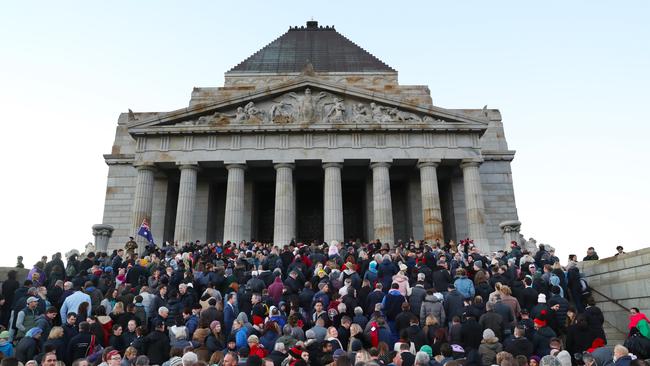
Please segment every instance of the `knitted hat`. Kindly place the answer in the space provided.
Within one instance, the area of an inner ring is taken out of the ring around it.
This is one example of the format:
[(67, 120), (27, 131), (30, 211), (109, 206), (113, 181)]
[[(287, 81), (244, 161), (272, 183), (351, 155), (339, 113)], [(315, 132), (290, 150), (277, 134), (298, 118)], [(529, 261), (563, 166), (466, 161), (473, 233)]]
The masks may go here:
[(568, 351), (564, 350), (561, 350), (556, 356), (556, 357), (562, 366), (570, 366), (572, 365), (572, 361), (571, 356)]
[(170, 364), (170, 366), (181, 366), (182, 364), (182, 358), (177, 356), (174, 356), (169, 360)]
[(546, 303), (546, 295), (542, 293), (541, 292), (538, 296), (538, 303)]
[(213, 330), (219, 325), (220, 325), (220, 322), (216, 320), (215, 320), (210, 323), (210, 329)]
[(346, 352), (345, 351), (341, 349), (337, 349), (333, 354), (333, 358), (336, 359), (343, 355), (345, 355)]
[(400, 261), (399, 266), (400, 271), (406, 271), (408, 267), (403, 263), (401, 263)]
[(5, 330), (5, 331), (0, 332), (0, 339), (8, 339), (10, 338), (10, 334), (9, 332)]
[(294, 347), (290, 349), (289, 348), (288, 354), (297, 359), (299, 359), (301, 358), (302, 350), (298, 347)]
[(477, 260), (475, 261), (474, 262), (474, 266), (476, 266), (478, 268), (482, 268), (483, 266), (483, 262), (481, 260)]
[(495, 334), (493, 330), (489, 328), (486, 328), (483, 332), (483, 336), (482, 334), (483, 340), (490, 340), (494, 338), (495, 338)]
[(560, 362), (556, 357), (548, 355), (547, 355), (543, 357), (542, 357), (539, 364), (541, 365), (539, 366), (562, 366)]
[(539, 316), (534, 319), (534, 324), (541, 328), (541, 327), (545, 327), (547, 325), (547, 321), (546, 318), (547, 312), (546, 310), (542, 310)]
[(43, 331), (41, 328), (35, 327), (33, 328), (31, 328), (26, 334), (27, 337), (31, 337), (33, 338), (38, 335), (44, 332)]
[(433, 352), (431, 346), (427, 345), (425, 345), (420, 348), (420, 352), (424, 352), (428, 354), (430, 357), (433, 356)]

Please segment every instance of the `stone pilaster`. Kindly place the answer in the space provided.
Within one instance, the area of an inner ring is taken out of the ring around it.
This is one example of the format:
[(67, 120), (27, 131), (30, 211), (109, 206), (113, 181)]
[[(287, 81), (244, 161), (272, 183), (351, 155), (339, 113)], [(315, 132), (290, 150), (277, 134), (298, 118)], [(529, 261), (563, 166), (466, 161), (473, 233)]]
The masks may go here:
[(226, 200), (225, 207), (224, 230), (224, 235), (223, 242), (229, 241), (236, 243), (248, 239), (244, 237), (244, 201), (245, 165), (241, 164), (227, 164), (226, 166), (228, 173)]
[(436, 239), (440, 239), (441, 242), (444, 242), (443, 226), (437, 176), (437, 167), (440, 162), (428, 161), (423, 161), (417, 165), (420, 171), (422, 216), (423, 222), (424, 239), (430, 243), (435, 242)]
[(465, 161), (460, 164), (463, 171), (463, 176), (467, 222), (469, 236), (480, 249), (488, 251), (490, 249), (486, 226), (486, 217), (482, 189), (480, 178), (479, 167), (482, 162), (474, 161)]
[(137, 174), (132, 213), (132, 229), (130, 235), (133, 236), (138, 244), (138, 254), (143, 253), (145, 247), (148, 243), (146, 239), (136, 234), (145, 218), (151, 226), (151, 222), (153, 199), (153, 192), (155, 167), (150, 164), (141, 164), (134, 167), (137, 169)]
[(329, 244), (332, 240), (336, 240), (340, 242), (344, 241), (343, 207), (342, 196), (341, 174), (342, 164), (338, 163), (324, 163), (323, 167), (325, 171), (324, 186), (324, 241)]
[(294, 168), (294, 164), (283, 163), (273, 165), (276, 170), (275, 210), (274, 213), (274, 246), (280, 246), (287, 245), (291, 240), (295, 238), (296, 230), (296, 225), (294, 188), (292, 172)]
[(371, 163), (371, 167), (373, 174), (373, 213), (374, 237), (380, 239), (382, 243), (388, 242), (391, 246), (394, 245), (394, 234), (391, 197), (389, 169), (391, 163), (383, 162)]
[(114, 230), (114, 226), (103, 224), (97, 224), (92, 226), (93, 235), (95, 238), (95, 247), (98, 252), (102, 252), (106, 253), (108, 248), (108, 244)]
[(181, 173), (180, 180), (178, 199), (176, 219), (174, 238), (181, 245), (187, 242), (193, 241), (193, 220), (196, 197), (198, 165), (194, 164), (187, 164), (179, 164), (179, 168)]

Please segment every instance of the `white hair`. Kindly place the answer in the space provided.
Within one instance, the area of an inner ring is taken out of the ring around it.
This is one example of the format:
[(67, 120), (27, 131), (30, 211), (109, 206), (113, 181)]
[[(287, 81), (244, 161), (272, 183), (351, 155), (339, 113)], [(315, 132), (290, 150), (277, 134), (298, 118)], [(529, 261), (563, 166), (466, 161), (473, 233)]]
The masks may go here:
[(416, 353), (415, 358), (415, 364), (416, 366), (421, 365), (425, 366), (429, 364), (430, 359), (429, 355), (426, 352), (420, 351)]
[(274, 347), (274, 351), (280, 352), (284, 353), (286, 350), (285, 344), (281, 342), (277, 342)]

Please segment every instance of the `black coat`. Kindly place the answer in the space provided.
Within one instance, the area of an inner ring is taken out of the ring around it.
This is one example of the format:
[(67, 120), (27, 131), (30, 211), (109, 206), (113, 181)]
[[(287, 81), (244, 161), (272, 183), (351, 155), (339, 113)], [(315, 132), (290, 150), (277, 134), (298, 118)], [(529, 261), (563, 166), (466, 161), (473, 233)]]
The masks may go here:
[(461, 327), (461, 341), (466, 352), (470, 349), (474, 349), (477, 350), (481, 343), (483, 330), (476, 320), (470, 318), (463, 323)]
[(408, 338), (410, 341), (415, 343), (415, 346), (418, 351), (423, 345), (427, 344), (427, 340), (425, 335), (420, 326), (416, 325), (412, 325), (407, 328), (408, 336)]
[(449, 284), (453, 283), (453, 280), (448, 270), (441, 267), (437, 267), (437, 268), (433, 273), (433, 281), (435, 289), (439, 292), (447, 291)]
[(522, 290), (521, 294), (520, 305), (522, 309), (526, 309), (530, 312), (537, 303), (538, 297), (538, 292), (532, 287), (527, 287)]
[(34, 356), (39, 353), (39, 342), (35, 339), (31, 337), (23, 337), (18, 343), (15, 349), (15, 356), (20, 362), (25, 363), (30, 360), (34, 359)]
[(156, 365), (161, 365), (169, 359), (170, 345), (170, 341), (168, 336), (166, 332), (162, 332), (157, 330), (155, 330), (143, 338), (144, 343), (145, 353), (148, 357), (151, 364)]
[[(70, 364), (77, 359), (86, 357), (91, 343), (92, 333), (81, 332), (72, 338), (69, 342), (67, 348), (67, 353), (66, 353), (69, 358), (66, 360), (66, 364)], [(96, 343), (98, 341), (96, 338)]]
[(599, 335), (596, 333), (586, 325), (575, 324), (570, 326), (567, 330), (566, 343), (566, 348), (568, 352), (572, 355), (576, 353), (581, 353), (591, 347), (592, 344), (595, 338)]
[(508, 352), (514, 356), (523, 355), (527, 357), (525, 358), (530, 358), (533, 352), (533, 346), (532, 342), (525, 337), (519, 338), (513, 338), (506, 342), (504, 351)]

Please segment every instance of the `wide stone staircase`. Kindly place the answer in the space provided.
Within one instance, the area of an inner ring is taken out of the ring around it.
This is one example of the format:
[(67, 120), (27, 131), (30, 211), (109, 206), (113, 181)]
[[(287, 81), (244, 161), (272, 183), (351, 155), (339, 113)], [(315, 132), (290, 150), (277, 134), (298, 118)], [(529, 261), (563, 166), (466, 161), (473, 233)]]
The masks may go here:
[(643, 313), (650, 314), (650, 247), (625, 254), (596, 261), (581, 262), (578, 264), (588, 283), (598, 307), (602, 310), (605, 318), (604, 328), (608, 339), (608, 346), (612, 347), (617, 344), (622, 344), (626, 338), (628, 332), (629, 314), (629, 309), (636, 306)]

